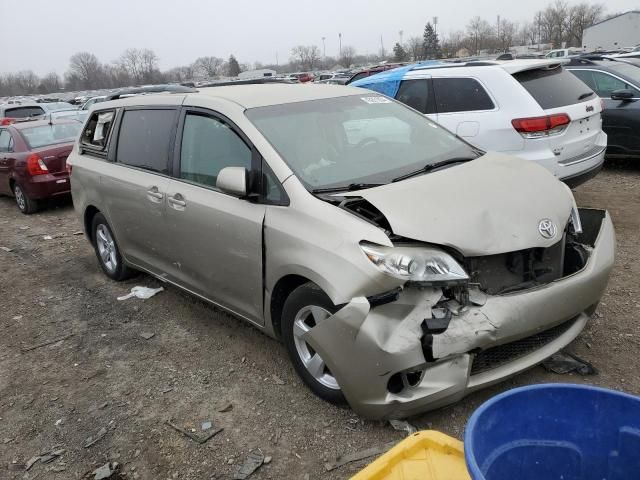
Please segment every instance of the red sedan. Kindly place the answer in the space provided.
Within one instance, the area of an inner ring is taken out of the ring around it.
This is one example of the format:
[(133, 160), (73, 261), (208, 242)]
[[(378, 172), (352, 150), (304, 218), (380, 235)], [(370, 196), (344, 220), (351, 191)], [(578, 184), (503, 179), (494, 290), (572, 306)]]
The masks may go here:
[(0, 126), (0, 194), (13, 195), (19, 208), (25, 215), (38, 211), (39, 201), (59, 195), (69, 194), (70, 190), (69, 176), (66, 167), (66, 160), (83, 124), (74, 120), (39, 120), (19, 122)]

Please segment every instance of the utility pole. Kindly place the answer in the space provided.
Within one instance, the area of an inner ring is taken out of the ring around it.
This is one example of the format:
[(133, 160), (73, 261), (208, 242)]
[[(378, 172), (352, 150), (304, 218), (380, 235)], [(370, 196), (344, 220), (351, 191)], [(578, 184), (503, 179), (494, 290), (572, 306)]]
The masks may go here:
[(276, 66), (279, 66), (278, 55), (278, 53), (277, 50), (275, 54), (276, 58)]
[(342, 58), (342, 33), (338, 33), (339, 39), (339, 57)]
[(323, 48), (323, 57), (326, 58), (326, 47), (325, 43), (326, 37), (323, 36), (322, 38)]
[(380, 37), (381, 49), (381, 56), (384, 61), (385, 58), (385, 52), (383, 42), (383, 37), (381, 33)]
[(438, 17), (434, 15), (433, 19), (434, 31), (435, 35), (437, 35), (437, 34)]

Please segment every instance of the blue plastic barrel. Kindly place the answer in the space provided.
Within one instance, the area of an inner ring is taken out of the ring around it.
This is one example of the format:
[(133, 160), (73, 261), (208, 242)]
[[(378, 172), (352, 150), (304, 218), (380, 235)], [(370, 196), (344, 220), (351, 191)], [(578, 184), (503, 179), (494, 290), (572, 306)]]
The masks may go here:
[(640, 397), (595, 387), (567, 384), (543, 384), (514, 389), (492, 398), (477, 409), (468, 422), (464, 438), (465, 459), (472, 480), (623, 480), (640, 479)]

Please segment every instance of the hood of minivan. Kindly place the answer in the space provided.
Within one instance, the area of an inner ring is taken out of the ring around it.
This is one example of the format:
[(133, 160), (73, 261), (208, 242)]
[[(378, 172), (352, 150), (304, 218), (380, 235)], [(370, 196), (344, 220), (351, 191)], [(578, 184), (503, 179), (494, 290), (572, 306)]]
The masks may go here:
[[(532, 162), (501, 154), (490, 152), (475, 160), (391, 184), (346, 194), (364, 198), (384, 214), (392, 229), (393, 233), (410, 239), (452, 247), (467, 256), (490, 255), (538, 247), (547, 248), (560, 241), (570, 216), (574, 201), (568, 188), (544, 168)], [(555, 223), (557, 232), (553, 238), (545, 238), (539, 231), (540, 222), (546, 219)]]

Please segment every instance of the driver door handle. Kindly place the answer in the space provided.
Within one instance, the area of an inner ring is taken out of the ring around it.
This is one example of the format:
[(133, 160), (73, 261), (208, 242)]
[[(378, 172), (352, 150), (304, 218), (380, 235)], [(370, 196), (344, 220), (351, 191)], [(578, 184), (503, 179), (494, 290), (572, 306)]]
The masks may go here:
[(157, 186), (153, 186), (146, 191), (147, 195), (152, 199), (162, 200), (164, 198), (164, 194), (160, 192), (159, 191)]

